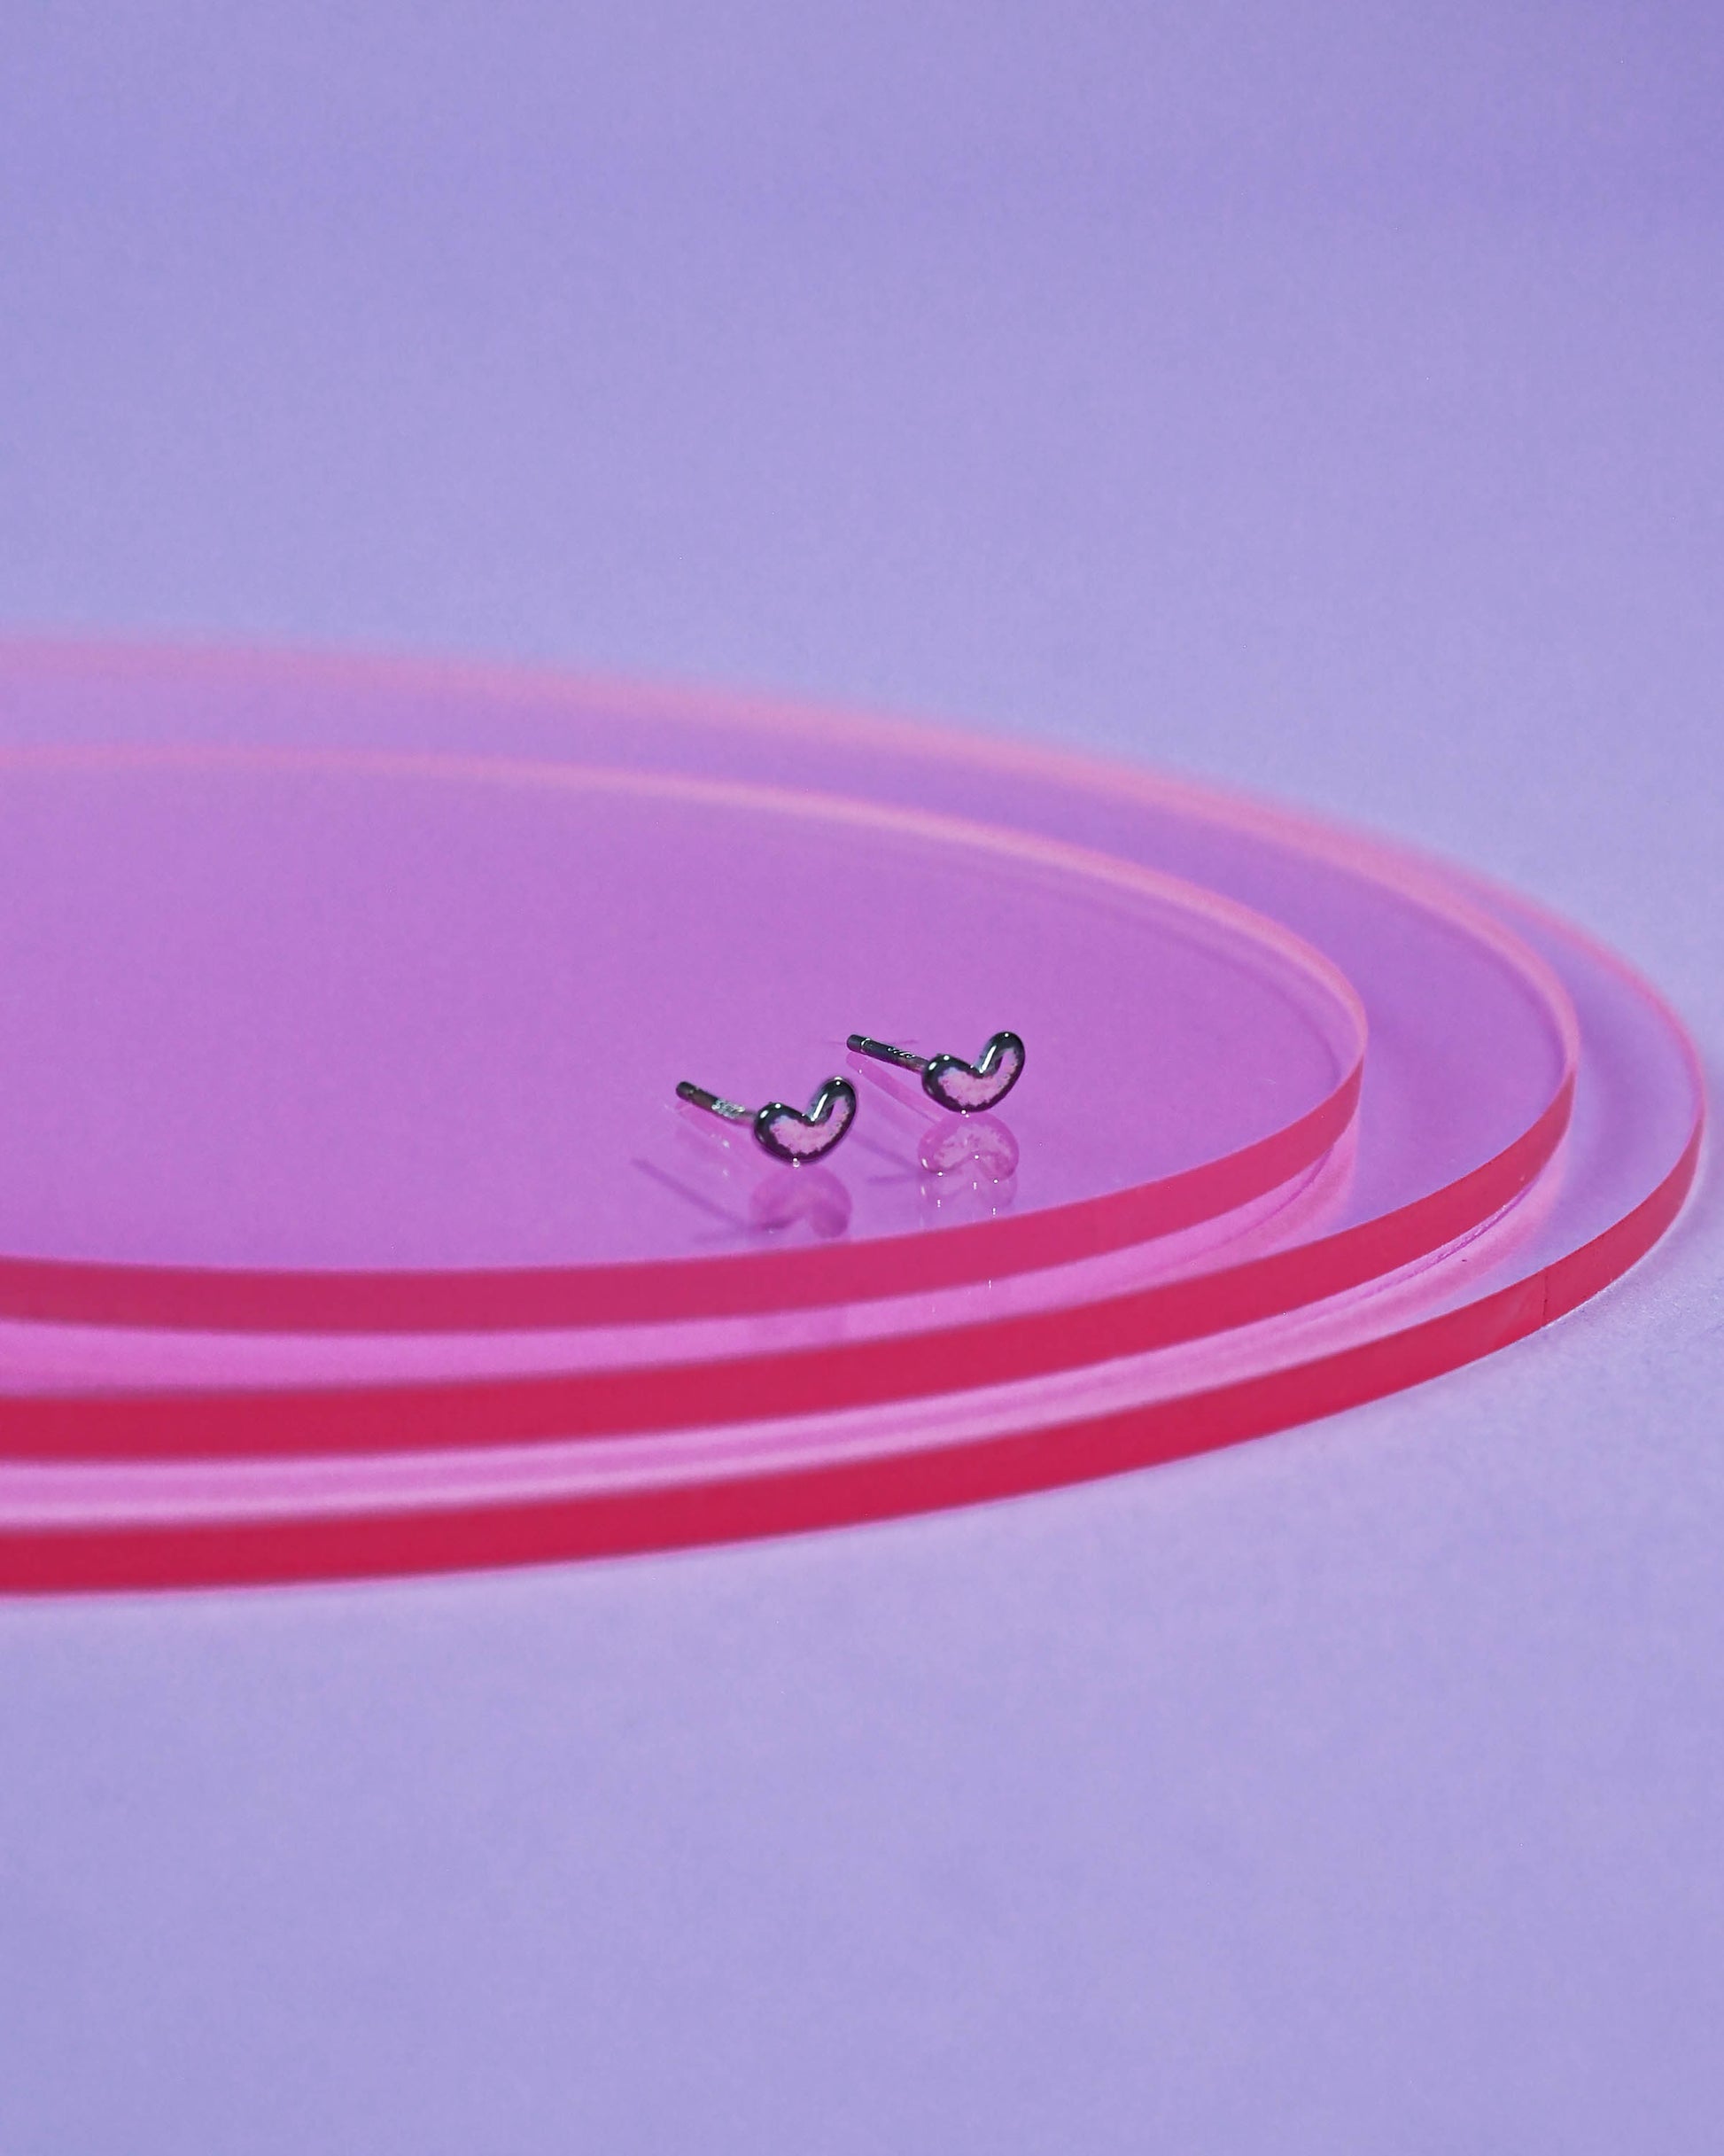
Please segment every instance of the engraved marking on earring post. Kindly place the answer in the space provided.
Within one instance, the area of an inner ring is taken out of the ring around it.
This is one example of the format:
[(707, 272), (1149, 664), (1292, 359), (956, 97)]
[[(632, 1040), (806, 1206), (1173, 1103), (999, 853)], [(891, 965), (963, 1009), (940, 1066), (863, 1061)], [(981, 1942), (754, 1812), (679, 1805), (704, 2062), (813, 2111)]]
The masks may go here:
[(920, 1072), (926, 1069), (929, 1059), (919, 1056), (905, 1049), (858, 1034), (850, 1034), (847, 1039), (847, 1046), (851, 1051)]
[(723, 1098), (687, 1080), (682, 1080), (675, 1087), (678, 1096), (686, 1101), (729, 1120), (752, 1122), (753, 1112), (739, 1104)]

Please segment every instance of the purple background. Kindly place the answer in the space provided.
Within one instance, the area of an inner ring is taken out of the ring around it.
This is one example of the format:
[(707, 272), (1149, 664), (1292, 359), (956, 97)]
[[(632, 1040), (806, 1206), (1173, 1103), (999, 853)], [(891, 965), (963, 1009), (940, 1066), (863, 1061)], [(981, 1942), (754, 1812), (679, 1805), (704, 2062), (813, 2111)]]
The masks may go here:
[[(490, 651), (814, 691), (1114, 747), (1359, 816), (1507, 876), (1605, 933), (1675, 995), (1715, 1063), (1724, 1031), (1724, 12), (1692, 5), (737, 6), (19, 5), (0, 38), (0, 616), (12, 622)], [(1724, 2103), (1723, 1198), (1712, 1184), (1651, 1261), (1551, 1333), (1411, 1395), (1204, 1461), (967, 1514), (731, 1552), (405, 1586), (0, 1607), (0, 2152), (1710, 2152)]]

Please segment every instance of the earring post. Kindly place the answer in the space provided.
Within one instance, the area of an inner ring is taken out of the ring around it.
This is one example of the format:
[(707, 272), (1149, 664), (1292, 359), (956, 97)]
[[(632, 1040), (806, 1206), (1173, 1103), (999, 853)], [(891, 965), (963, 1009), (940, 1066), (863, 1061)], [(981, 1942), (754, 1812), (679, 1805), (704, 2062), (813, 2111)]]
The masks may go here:
[(679, 1081), (675, 1089), (679, 1097), (686, 1101), (726, 1119), (748, 1122), (753, 1119), (751, 1111), (687, 1080)]
[(851, 1051), (920, 1072), (927, 1070), (928, 1059), (916, 1055), (907, 1050), (858, 1034), (851, 1034), (847, 1039), (847, 1046)]

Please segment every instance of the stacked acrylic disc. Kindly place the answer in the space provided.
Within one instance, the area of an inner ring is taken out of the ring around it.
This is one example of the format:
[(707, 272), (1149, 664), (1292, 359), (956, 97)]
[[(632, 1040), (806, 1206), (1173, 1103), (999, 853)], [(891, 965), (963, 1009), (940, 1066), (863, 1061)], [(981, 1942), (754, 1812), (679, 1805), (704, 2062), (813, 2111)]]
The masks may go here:
[[(529, 676), (283, 658), (13, 646), (0, 663), (0, 1584), (43, 1587), (306, 1577), (636, 1550), (856, 1521), (1090, 1477), (1261, 1434), (1425, 1378), (1544, 1324), (1623, 1271), (1674, 1218), (1695, 1169), (1703, 1112), (1694, 1055), (1669, 1012), (1607, 953), (1504, 895), (1353, 837), (1130, 770), (868, 722)], [(788, 1168), (673, 1094), (685, 1077), (742, 1101), (803, 1100), (835, 1073), (858, 1087), (854, 1128), (820, 1164)], [(996, 1115), (945, 1113), (905, 1075), (849, 1055), (850, 1031), (967, 1056), (1001, 1026), (1029, 1044), (1026, 1074)]]

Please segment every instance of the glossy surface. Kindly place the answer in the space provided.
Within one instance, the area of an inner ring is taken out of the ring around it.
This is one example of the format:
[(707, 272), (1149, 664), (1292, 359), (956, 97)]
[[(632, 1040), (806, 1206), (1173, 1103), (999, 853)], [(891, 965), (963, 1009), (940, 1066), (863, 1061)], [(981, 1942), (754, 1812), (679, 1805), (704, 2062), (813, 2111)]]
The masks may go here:
[[(830, 826), (1033, 865), (1029, 885), (1059, 903), (1073, 874), (1141, 908), (1132, 922), (1208, 962), (1242, 926), (1231, 904), (1269, 899), (1323, 955), (1254, 929), (1242, 997), (1291, 968), (1303, 989), (1343, 957), (1372, 1031), (1359, 1118), (1331, 1154), (1175, 1234), (993, 1282), (873, 1296), (847, 1309), (786, 1309), (576, 1332), (290, 1339), (11, 1324), (3, 1334), (5, 1564), (18, 1583), (246, 1576), (474, 1562), (771, 1531), (1031, 1487), (1220, 1444), (1408, 1383), (1542, 1324), (1633, 1261), (1680, 1204), (1697, 1149), (1702, 1101), (1690, 1050), (1664, 1009), (1607, 954), (1516, 904), (1362, 842), (1147, 778), (853, 726), (639, 700), (636, 766), (619, 798), (686, 802), (688, 782), (641, 779), (654, 755), (700, 744), (700, 796), (736, 784), (769, 740), (780, 763), (869, 784), (866, 806), (819, 811)], [(1018, 1114), (978, 1119), (960, 1157), (903, 1076), (868, 1065), (864, 1102), (904, 1149), (919, 1192), (951, 1180), (986, 1210), (1023, 1181), (1035, 1125)], [(785, 1263), (850, 1245), (858, 1201), (828, 1165), (749, 1178), (732, 1140), (710, 1183), (756, 1234), (798, 1237)], [(607, 736), (614, 693), (535, 684), (583, 753)], [(383, 680), (400, 720), (448, 723), (452, 705), (422, 678), (354, 673), (355, 706)], [(1016, 837), (956, 835), (892, 797), (914, 791), (953, 812), (1017, 816)], [(1205, 864), (1218, 896), (1193, 900), (1151, 880)], [(454, 774), (394, 760), (363, 775), (445, 786)], [(916, 1241), (936, 1250), (980, 1225), (959, 1206), (957, 1227), (933, 1217)], [(485, 782), (528, 797), (557, 782), (486, 764)], [(302, 765), (253, 757), (221, 773), (300, 778)], [(1073, 837), (1092, 850), (1101, 825), (1116, 850), (1108, 863), (1065, 852)], [(780, 815), (755, 795), (728, 792), (725, 813)], [(1086, 1159), (1082, 1132), (1056, 1168), (1072, 1188)]]
[(736, 1135), (672, 1099), (689, 1063), (742, 1101), (800, 1098), (843, 1059), (847, 1017), (885, 1008), (908, 1027), (981, 1031), (977, 1014), (1009, 1002), (1038, 1039), (1037, 1078), (1012, 1103), (1019, 1161), (998, 1214), (912, 1259), (928, 1285), (990, 1274), (1187, 1225), (1256, 1195), (1310, 1164), (1351, 1119), (1363, 1039), (1357, 1004), (1333, 969), (1268, 921), (1138, 866), (950, 818), (690, 774), (540, 763), (175, 751), (12, 755), (0, 777), (0, 957), (15, 1014), (0, 1041), (5, 1300), (35, 1314), (59, 1280), (58, 1315), (282, 1326), (474, 1321), (579, 1324), (897, 1290), (918, 1277), (878, 1244), (921, 1236), (929, 1218), (916, 1154), (881, 1117), (827, 1165), (843, 1183), (845, 1248), (812, 1266), (739, 1266), (784, 1228), (772, 1207), (735, 1218), (711, 1187)]

